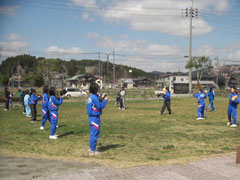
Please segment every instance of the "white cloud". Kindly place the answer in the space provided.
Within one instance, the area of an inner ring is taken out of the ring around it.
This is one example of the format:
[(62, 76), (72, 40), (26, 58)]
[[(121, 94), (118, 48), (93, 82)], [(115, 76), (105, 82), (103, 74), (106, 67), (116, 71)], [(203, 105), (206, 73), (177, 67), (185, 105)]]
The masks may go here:
[[(191, 5), (191, 1), (187, 0), (137, 0), (115, 1), (111, 3), (106, 4), (106, 6), (101, 6), (94, 0), (87, 1), (81, 0), (71, 0), (76, 5), (84, 8), (90, 12), (100, 15), (107, 21), (119, 23), (120, 22), (125, 22), (129, 23), (132, 29), (139, 31), (150, 31), (166, 33), (171, 35), (184, 36), (188, 36), (189, 32), (189, 18), (181, 18), (181, 9), (189, 8)], [(229, 0), (203, 0), (194, 2), (194, 8), (199, 8), (199, 10), (212, 10), (218, 12), (223, 12), (227, 10), (229, 6)], [(193, 35), (201, 35), (206, 34), (213, 31), (214, 27), (210, 26), (207, 22), (200, 18), (193, 20)]]
[(94, 32), (88, 32), (88, 38), (92, 39), (96, 39), (100, 37), (100, 35), (98, 33)]
[(82, 20), (84, 20), (92, 22), (94, 21), (94, 18), (90, 17), (91, 16), (87, 13), (83, 13), (82, 16)]
[(12, 33), (6, 36), (9, 41), (24, 41), (24, 37), (23, 39), (22, 37), (15, 33)]
[(8, 16), (15, 16), (16, 14), (16, 10), (17, 10), (19, 6), (8, 6), (4, 5), (6, 6), (0, 6), (0, 14), (2, 14)]
[(57, 46), (50, 46), (45, 50), (46, 54), (55, 56), (62, 55), (76, 55), (76, 56), (84, 52), (83, 50), (77, 47), (73, 47), (70, 49), (66, 49), (60, 48)]
[(14, 33), (6, 36), (8, 40), (9, 41), (0, 41), (0, 44), (1, 58), (5, 58), (9, 57), (24, 54), (28, 52), (24, 49), (26, 48), (28, 44), (25, 39), (18, 35)]
[(239, 61), (240, 63), (240, 50), (238, 50), (232, 53), (228, 56), (228, 59), (233, 60)]

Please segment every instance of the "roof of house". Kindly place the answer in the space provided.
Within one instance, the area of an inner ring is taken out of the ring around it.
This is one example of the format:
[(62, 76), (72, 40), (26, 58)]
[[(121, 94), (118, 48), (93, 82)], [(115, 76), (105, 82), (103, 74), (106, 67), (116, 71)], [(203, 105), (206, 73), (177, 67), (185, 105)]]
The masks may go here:
[(87, 79), (98, 79), (94, 76), (89, 74), (82, 74), (80, 75), (76, 75), (69, 79), (67, 80), (74, 81), (75, 81), (85, 77)]

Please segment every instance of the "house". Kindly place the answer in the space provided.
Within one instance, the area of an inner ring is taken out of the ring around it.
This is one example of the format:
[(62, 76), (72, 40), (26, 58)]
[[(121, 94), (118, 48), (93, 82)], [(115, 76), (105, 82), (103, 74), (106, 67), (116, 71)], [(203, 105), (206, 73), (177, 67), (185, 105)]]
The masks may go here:
[(142, 78), (137, 78), (133, 79), (134, 87), (148, 87), (150, 85), (151, 81), (150, 79), (144, 77)]
[(80, 75), (76, 75), (71, 78), (67, 80), (67, 85), (70, 87), (76, 87), (84, 89), (89, 89), (91, 83), (95, 82), (95, 83), (99, 84), (99, 85), (102, 89), (102, 80), (99, 78), (95, 76), (88, 74), (82, 74)]
[[(177, 94), (185, 94), (189, 92), (189, 87), (188, 76), (186, 75), (177, 75), (173, 73), (174, 74), (163, 74), (159, 75), (156, 81), (158, 87), (160, 88), (169, 87), (170, 92)], [(201, 81), (199, 81), (200, 87), (202, 88), (207, 87), (211, 87), (218, 88), (218, 87), (214, 81), (214, 77), (213, 76), (203, 75), (203, 77)], [(193, 78), (192, 83), (193, 87), (197, 89), (198, 87), (198, 82), (194, 79), (196, 79), (193, 74)]]
[(67, 73), (58, 73), (56, 72), (52, 74), (50, 81), (50, 86), (52, 86), (58, 88), (64, 88), (66, 86), (67, 78)]
[(134, 84), (133, 80), (129, 78), (122, 78), (118, 80), (118, 83), (120, 87), (129, 88), (127, 89), (132, 89), (133, 88), (133, 84)]

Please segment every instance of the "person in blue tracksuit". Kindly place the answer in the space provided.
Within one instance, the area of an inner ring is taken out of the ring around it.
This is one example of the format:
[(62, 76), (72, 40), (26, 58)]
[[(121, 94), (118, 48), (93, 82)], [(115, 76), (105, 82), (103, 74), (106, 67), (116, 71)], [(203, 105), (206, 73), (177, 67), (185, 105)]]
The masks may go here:
[(215, 93), (213, 90), (213, 88), (210, 88), (210, 91), (208, 92), (209, 104), (207, 108), (205, 109), (207, 110), (211, 107), (212, 107), (212, 111), (215, 111), (214, 105), (213, 101), (214, 103)]
[(50, 96), (48, 104), (48, 108), (50, 115), (51, 129), (49, 139), (56, 139), (59, 137), (55, 134), (56, 132), (56, 128), (58, 121), (58, 111), (59, 107), (57, 106), (59, 106), (63, 103), (63, 99), (65, 96), (65, 94), (61, 96), (59, 100), (55, 97), (56, 93), (56, 89), (53, 87), (51, 87), (49, 91)]
[(204, 113), (205, 107), (205, 103), (204, 99), (206, 99), (206, 94), (202, 92), (204, 91), (201, 89), (200, 88), (198, 93), (193, 95), (193, 97), (198, 99), (198, 107), (197, 112), (198, 118), (195, 120), (205, 119)]
[(98, 155), (99, 153), (96, 149), (97, 141), (99, 136), (100, 130), (100, 115), (102, 114), (102, 110), (106, 107), (107, 103), (108, 99), (109, 101), (109, 96), (106, 96), (102, 102), (100, 101), (99, 96), (100, 88), (98, 84), (94, 83), (93, 82), (90, 86), (89, 91), (91, 94), (87, 101), (87, 113), (89, 117), (90, 133), (90, 155)]
[(30, 90), (26, 90), (24, 98), (24, 104), (26, 113), (26, 117), (28, 118), (32, 117), (29, 115), (31, 114), (31, 110), (29, 106), (29, 100), (30, 96), (29, 93), (30, 95)]
[(171, 95), (169, 91), (169, 89), (167, 86), (163, 94), (164, 103), (162, 107), (162, 109), (160, 113), (162, 115), (166, 108), (166, 106), (169, 114), (170, 116), (172, 114), (170, 104), (171, 99)]
[(29, 104), (31, 109), (32, 119), (31, 117), (31, 122), (36, 122), (37, 120), (36, 118), (37, 114), (37, 110), (36, 106), (38, 101), (39, 101), (40, 96), (37, 96), (36, 98), (36, 91), (35, 89), (31, 89), (31, 95), (30, 93)]
[(40, 130), (44, 130), (44, 126), (47, 120), (48, 118), (48, 120), (50, 119), (49, 116), (48, 103), (49, 99), (48, 92), (49, 91), (48, 86), (44, 86), (43, 88), (43, 92), (42, 105), (42, 112), (43, 118), (42, 116), (42, 121), (41, 125)]
[[(239, 103), (240, 99), (240, 97), (237, 92), (235, 87), (232, 87), (231, 90), (231, 94), (229, 96), (229, 104), (227, 113), (228, 115), (228, 121), (230, 121), (226, 124), (231, 127), (237, 127), (237, 107)], [(231, 119), (231, 115), (233, 119), (233, 123), (232, 125)]]

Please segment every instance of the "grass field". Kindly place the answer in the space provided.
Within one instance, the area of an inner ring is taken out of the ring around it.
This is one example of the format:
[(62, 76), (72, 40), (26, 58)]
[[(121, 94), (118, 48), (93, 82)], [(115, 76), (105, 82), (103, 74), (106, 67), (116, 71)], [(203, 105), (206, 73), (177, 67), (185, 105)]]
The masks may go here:
[[(7, 155), (37, 157), (74, 160), (84, 162), (93, 162), (113, 166), (129, 167), (130, 166), (163, 164), (182, 163), (195, 160), (212, 155), (220, 154), (235, 151), (240, 142), (240, 132), (239, 127), (235, 128), (226, 127), (227, 117), (226, 112), (228, 104), (228, 99), (221, 97), (215, 101), (216, 112), (207, 112), (207, 119), (199, 121), (195, 121), (197, 105), (196, 99), (192, 98), (176, 98), (172, 99), (172, 110), (174, 114), (170, 116), (166, 113), (161, 116), (159, 112), (163, 102), (154, 100), (127, 101), (127, 110), (123, 111), (113, 106), (113, 102), (109, 102), (101, 118), (101, 131), (98, 146), (103, 153), (97, 157), (90, 157), (88, 152), (89, 146), (89, 131), (88, 118), (86, 114), (86, 104), (81, 102), (66, 102), (60, 107), (59, 114), (59, 123), (60, 127), (56, 130), (59, 135), (59, 140), (49, 140), (50, 129), (50, 125), (47, 121), (44, 132), (39, 130), (40, 125), (40, 121), (33, 124), (22, 113), (22, 107), (16, 107), (6, 113), (1, 107), (0, 111), (0, 153)], [(38, 119), (41, 119), (40, 112), (40, 105), (38, 105)]]

